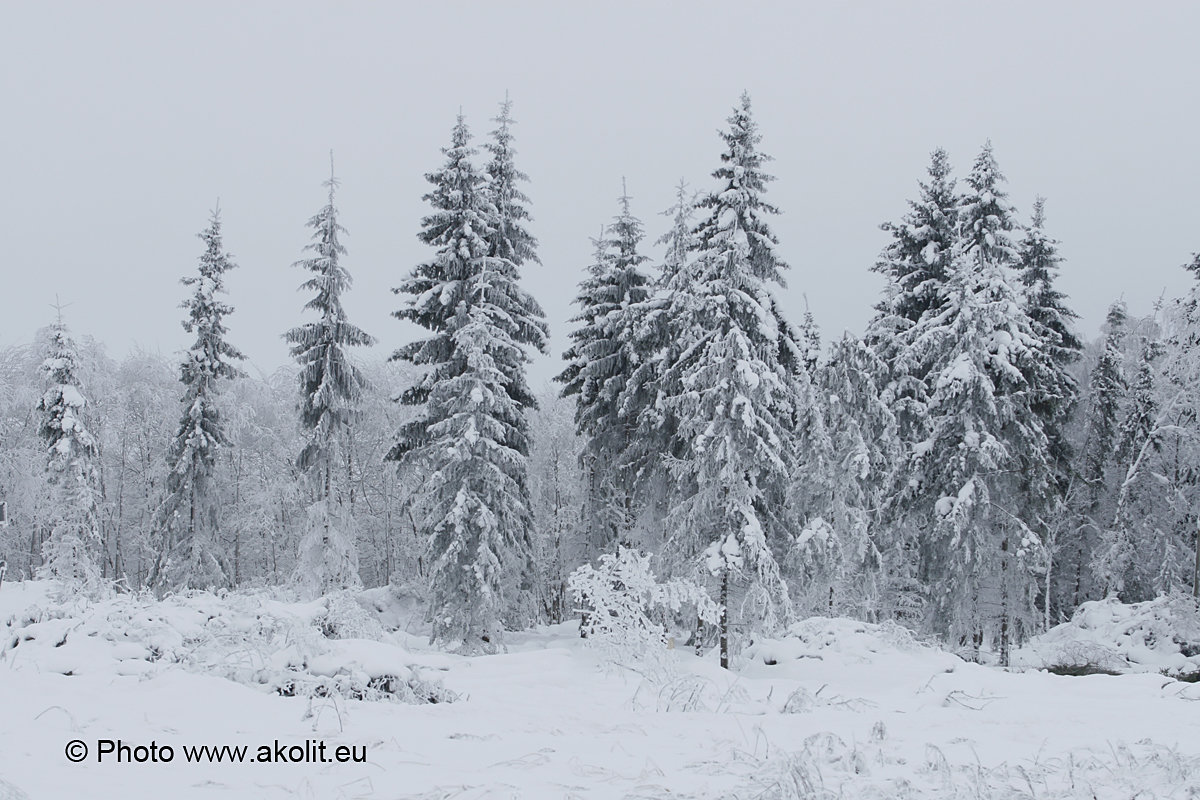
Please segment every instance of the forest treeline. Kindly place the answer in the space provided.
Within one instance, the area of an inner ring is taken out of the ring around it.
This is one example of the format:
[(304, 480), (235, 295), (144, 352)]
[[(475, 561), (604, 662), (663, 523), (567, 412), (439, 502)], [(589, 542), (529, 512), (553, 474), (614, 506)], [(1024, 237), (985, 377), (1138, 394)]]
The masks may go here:
[(535, 393), (525, 378), (530, 356), (551, 349), (543, 311), (521, 277), (538, 253), (507, 100), (480, 149), (461, 114), (430, 182), (419, 236), (431, 255), (398, 282), (396, 315), (424, 331), (383, 356), (369, 348), (399, 335), (354, 326), (341, 303), (352, 284), (332, 173), (300, 262), (309, 299), (285, 333), (295, 363), (269, 375), (249, 375), (224, 323), (235, 311), (222, 280), (235, 263), (223, 246), (220, 214), (213, 211), (195, 270), (185, 276), (184, 325), (195, 341), (179, 360), (138, 351), (115, 361), (97, 341), (73, 338), (62, 314), (31, 343), (0, 353), (0, 496), (9, 510), (0, 545), (8, 577), (58, 577), (69, 592), (288, 586), (307, 596), (385, 583), (425, 601), (433, 639), (470, 651), (492, 651), (507, 631), (587, 613), (587, 598), (570, 593), (570, 574), (635, 549), (658, 575), (704, 589), (707, 623), (681, 616), (697, 647), (718, 644), (725, 665), (732, 641), (813, 614), (895, 621), (938, 636), (969, 655), (1007, 662), (1009, 649), (1093, 599), (1112, 595), (1129, 602), (1200, 589), (1197, 534), (1200, 500), (1200, 255), (1186, 265), (1198, 283), (1139, 317), (1115, 299), (1097, 341), (1082, 340), (1068, 298), (1056, 287), (1061, 261), (1042, 198), (1021, 218), (1011, 204), (990, 142), (957, 179), (945, 150), (935, 150), (908, 208), (883, 226), (890, 241), (873, 266), (887, 283), (865, 330), (823, 344), (811, 315), (784, 307), (776, 296), (791, 269), (780, 256), (766, 155), (745, 94), (729, 116), (709, 188), (694, 192), (682, 181), (662, 235), (651, 244), (626, 192), (592, 247), (555, 388)]

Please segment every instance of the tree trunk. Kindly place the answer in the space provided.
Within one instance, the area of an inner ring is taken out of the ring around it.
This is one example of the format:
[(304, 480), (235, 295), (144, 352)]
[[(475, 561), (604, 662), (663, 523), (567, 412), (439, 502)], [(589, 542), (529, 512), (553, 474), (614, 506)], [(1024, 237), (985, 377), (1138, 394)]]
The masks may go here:
[(1045, 590), (1043, 614), (1044, 618), (1044, 629), (1048, 630), (1051, 626), (1051, 601), (1053, 560), (1053, 537), (1048, 547), (1047, 566), (1045, 584)]
[(1009, 571), (1009, 541), (1007, 537), (1001, 543), (1002, 558), (1001, 569), (1001, 621), (999, 651), (1000, 665), (1004, 667), (1009, 666), (1010, 635), (1010, 604), (1008, 575)]
[(1076, 554), (1075, 572), (1072, 599), (1072, 612), (1081, 604), (1081, 592), (1082, 584), (1083, 564), (1085, 553), (1085, 535), (1086, 526), (1080, 526), (1078, 537), (1078, 544)]
[(729, 669), (729, 633), (728, 610), (729, 570), (726, 566), (721, 573), (719, 634), (720, 666), (725, 669)]
[(1193, 582), (1193, 595), (1200, 602), (1200, 518), (1197, 521), (1197, 539), (1195, 549), (1195, 558)]

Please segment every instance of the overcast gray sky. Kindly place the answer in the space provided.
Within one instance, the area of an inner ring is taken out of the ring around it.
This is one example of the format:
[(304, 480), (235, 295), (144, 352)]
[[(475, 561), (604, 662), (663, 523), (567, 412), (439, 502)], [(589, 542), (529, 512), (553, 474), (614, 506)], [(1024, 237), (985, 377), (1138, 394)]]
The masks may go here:
[(410, 333), (388, 314), (398, 306), (390, 288), (430, 251), (416, 240), (427, 172), (437, 167), (460, 105), (481, 141), (507, 89), (514, 101), (519, 166), (527, 172), (543, 266), (528, 269), (525, 283), (548, 310), (555, 357), (535, 363), (531, 378), (538, 385), (557, 371), (576, 285), (590, 256), (589, 238), (615, 213), (623, 175), (652, 242), (679, 177), (707, 189), (722, 146), (716, 135), (742, 89), (749, 89), (776, 180), (767, 196), (784, 211), (774, 225), (792, 269), (785, 297), (798, 318), (806, 296), (826, 341), (848, 328), (860, 333), (883, 284), (868, 268), (886, 241), (877, 224), (903, 214), (936, 145), (948, 148), (960, 179), (989, 136), (1023, 219), (1037, 193), (1047, 196), (1048, 228), (1067, 259), (1061, 281), (1091, 338), (1109, 301), (1123, 294), (1134, 313), (1146, 313), (1160, 293), (1181, 294), (1189, 280), (1179, 267), (1200, 245), (1200, 64), (1198, 3), (849, 3), (504, 3), (160, 2), (6, 3), (0, 31), (0, 221), (4, 306), (0, 316), (0, 347), (26, 341), (52, 318), (57, 293), (73, 331), (102, 340), (116, 357), (136, 346), (171, 354), (190, 343), (180, 325), (181, 277), (194, 271), (209, 210), (220, 197), (227, 245), (240, 267), (228, 279), (231, 340), (268, 373), (288, 359), (279, 333), (301, 321), (300, 271), (290, 267), (309, 238), (304, 223), (322, 204), (329, 149), (335, 150), (354, 289), (345, 300), (353, 320), (380, 339), (376, 353), (390, 352)]

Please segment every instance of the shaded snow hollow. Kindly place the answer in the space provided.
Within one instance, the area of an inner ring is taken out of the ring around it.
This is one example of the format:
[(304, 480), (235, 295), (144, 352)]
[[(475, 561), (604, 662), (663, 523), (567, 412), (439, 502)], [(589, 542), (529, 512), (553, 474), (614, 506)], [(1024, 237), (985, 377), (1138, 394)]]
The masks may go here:
[[(917, 640), (902, 628), (820, 617), (796, 624), (785, 636), (746, 645), (730, 673), (680, 647), (669, 651), (672, 669), (652, 680), (607, 663), (566, 624), (509, 636), (507, 653), (471, 658), (432, 651), (420, 637), (386, 628), (411, 622), (411, 608), (386, 589), (304, 603), (284, 602), (268, 593), (199, 594), (160, 601), (130, 598), (55, 606), (43, 582), (0, 586), (0, 797), (59, 798), (496, 798), (1186, 798), (1200, 795), (1200, 686), (1152, 673), (1063, 677), (1035, 670), (1008, 672), (969, 663)], [(118, 738), (129, 744), (224, 745), (298, 744), (310, 739), (367, 748), (366, 764), (185, 763), (179, 756), (170, 764), (67, 763), (62, 751), (66, 741)], [(382, 676), (416, 677), (454, 702), (396, 702), (395, 695), (352, 691)], [(1100, 637), (1097, 615), (1143, 617), (1150, 610), (1107, 604), (1091, 609), (1074, 629)], [(279, 676), (303, 674), (312, 682), (292, 696), (280, 691)], [(1046, 637), (1070, 637), (1058, 628)]]

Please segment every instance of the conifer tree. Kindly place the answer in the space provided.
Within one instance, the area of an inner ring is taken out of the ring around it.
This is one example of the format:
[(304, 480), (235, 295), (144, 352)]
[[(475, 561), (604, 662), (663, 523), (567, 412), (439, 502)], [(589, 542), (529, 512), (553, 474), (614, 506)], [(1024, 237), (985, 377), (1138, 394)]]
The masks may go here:
[(1078, 388), (1070, 367), (1079, 359), (1083, 346), (1073, 328), (1073, 322), (1078, 316), (1066, 306), (1066, 296), (1054, 286), (1062, 259), (1057, 252), (1057, 242), (1045, 235), (1045, 200), (1039, 196), (1035, 201), (1031, 223), (1018, 247), (1018, 271), (1023, 290), (1022, 305), (1035, 324), (1035, 330), (1043, 342), (1042, 348), (1051, 356), (1046, 362), (1047, 368), (1034, 384), (1037, 395), (1033, 408), (1041, 418), (1048, 439), (1051, 459), (1055, 466), (1059, 492), (1064, 492), (1068, 478), (1067, 474), (1072, 456), (1063, 428), (1076, 403)]
[(582, 282), (576, 302), (581, 312), (571, 320), (581, 326), (570, 334), (573, 344), (563, 355), (570, 365), (555, 379), (564, 384), (563, 397), (576, 397), (576, 426), (586, 445), (583, 456), (589, 493), (584, 530), (590, 531), (588, 546), (592, 555), (613, 551), (618, 541), (629, 547), (635, 475), (625, 459), (631, 445), (641, 409), (626, 402), (634, 371), (647, 355), (639, 332), (640, 314), (649, 295), (650, 279), (641, 267), (648, 259), (638, 251), (644, 235), (641, 221), (631, 213), (628, 193), (622, 186), (621, 210), (597, 245), (596, 258), (589, 277)]
[(671, 227), (655, 243), (665, 247), (664, 257), (643, 301), (630, 307), (628, 314), (635, 341), (633, 348), (639, 359), (629, 376), (619, 404), (624, 417), (632, 421), (636, 428), (624, 455), (623, 464), (633, 477), (635, 495), (641, 507), (650, 510), (653, 523), (664, 524), (666, 520), (666, 493), (669, 480), (664, 465), (674, 454), (675, 434), (671, 416), (658, 400), (663, 395), (664, 361), (670, 345), (671, 330), (669, 286), (686, 267), (695, 248), (694, 219), (700, 197), (682, 178), (676, 187), (676, 202), (661, 214), (671, 219)]
[(1161, 516), (1155, 507), (1160, 497), (1153, 475), (1156, 457), (1162, 452), (1163, 438), (1159, 429), (1160, 410), (1155, 365), (1163, 351), (1162, 343), (1155, 337), (1147, 337), (1141, 344), (1136, 372), (1130, 388), (1130, 400), (1126, 414), (1120, 425), (1115, 456), (1123, 471), (1117, 493), (1114, 517), (1102, 538), (1094, 560), (1094, 570), (1106, 593), (1131, 603), (1154, 596), (1144, 569), (1148, 565), (1138, 562), (1137, 555), (1144, 538), (1161, 538)]
[(94, 592), (99, 590), (101, 577), (98, 560), (101, 539), (98, 506), (100, 495), (98, 466), (99, 447), (85, 420), (86, 399), (80, 385), (77, 348), (65, 325), (60, 314), (51, 330), (50, 350), (41, 366), (48, 386), (36, 406), (40, 416), (38, 431), (45, 445), (47, 480), (51, 502), (50, 532), (42, 548), (43, 562), (39, 571), (40, 577), (60, 579), (68, 590)]
[(1028, 460), (1032, 479), (1037, 475), (1036, 455), (1045, 451), (1045, 439), (1037, 419), (1029, 411), (1022, 362), (1028, 359), (1032, 328), (1029, 318), (1011, 313), (1017, 297), (994, 264), (974, 265), (964, 257), (954, 269), (948, 286), (947, 309), (914, 327), (912, 347), (903, 357), (924, 360), (929, 374), (930, 437), (913, 448), (904, 495), (909, 512), (919, 515), (921, 578), (931, 593), (933, 627), (956, 642), (978, 649), (986, 637), (1000, 645), (1001, 653), (1033, 623), (1033, 570), (1039, 565), (1039, 541), (1022, 517), (1023, 464)]
[(540, 263), (536, 250), (537, 240), (525, 227), (532, 217), (527, 207), (530, 201), (517, 184), (529, 181), (529, 177), (515, 166), (515, 150), (511, 128), (515, 123), (511, 115), (512, 101), (507, 97), (502, 103), (499, 115), (491, 120), (498, 125), (491, 133), (491, 140), (483, 146), (491, 157), (486, 169), (487, 175), (486, 194), (495, 208), (496, 224), (488, 238), (492, 246), (491, 255), (518, 269), (528, 263)]
[(1085, 487), (1079, 496), (1083, 505), (1070, 549), (1071, 557), (1063, 564), (1071, 578), (1069, 601), (1071, 609), (1093, 596), (1090, 576), (1091, 561), (1102, 531), (1106, 530), (1115, 512), (1114, 503), (1120, 478), (1115, 474), (1116, 464), (1115, 454), (1120, 432), (1121, 413), (1127, 390), (1124, 361), (1127, 312), (1123, 301), (1115, 301), (1107, 313), (1101, 352), (1089, 376), (1084, 424), (1084, 436), (1078, 471)]
[(1054, 577), (1061, 565), (1056, 554), (1069, 552), (1069, 543), (1059, 541), (1064, 522), (1069, 519), (1067, 496), (1072, 487), (1073, 453), (1064, 429), (1072, 415), (1078, 398), (1078, 384), (1071, 370), (1082, 352), (1082, 344), (1073, 331), (1074, 313), (1065, 305), (1066, 296), (1055, 287), (1061, 259), (1057, 251), (1057, 242), (1045, 235), (1044, 197), (1035, 200), (1031, 224), (1018, 246), (1017, 272), (1021, 287), (1021, 305), (1034, 324), (1038, 350), (1044, 355), (1034, 361), (1035, 373), (1031, 375), (1032, 409), (1039, 417), (1047, 440), (1047, 456), (1052, 468), (1052, 479), (1043, 496), (1028, 498), (1037, 505), (1029, 517), (1032, 521), (1041, 515), (1042, 522), (1038, 527), (1047, 546), (1047, 572), (1043, 604), (1047, 625), (1059, 600), (1053, 595)]
[(1046, 437), (1039, 418), (1032, 411), (1032, 382), (1047, 360), (1030, 317), (1024, 313), (1006, 273), (1017, 257), (1009, 233), (1015, 226), (989, 142), (974, 164), (958, 211), (962, 237), (954, 251), (941, 306), (928, 309), (906, 336), (898, 368), (908, 374), (925, 374), (929, 437), (914, 444), (902, 497), (920, 533), (921, 578), (931, 590), (933, 628), (976, 650), (986, 641), (996, 643), (1002, 663), (1007, 663), (1009, 648), (1035, 626), (1035, 573), (1044, 568), (1045, 553), (1035, 515), (1040, 509), (1034, 499), (1044, 497), (1050, 474)]
[(889, 293), (886, 299), (876, 306), (876, 323), (889, 323), (899, 329), (914, 324), (924, 315), (944, 302), (943, 288), (949, 276), (951, 254), (958, 235), (959, 200), (947, 152), (940, 147), (931, 154), (928, 182), (919, 182), (919, 199), (909, 202), (910, 210), (898, 223), (885, 223), (880, 227), (891, 235), (892, 239), (873, 269), (889, 279)]
[(817, 380), (822, 348), (819, 331), (813, 315), (807, 307), (798, 331), (799, 338), (802, 348), (802, 362), (812, 380)]
[(676, 199), (674, 204), (661, 214), (671, 219), (671, 228), (656, 240), (656, 244), (665, 246), (665, 253), (660, 271), (659, 285), (664, 285), (688, 262), (690, 252), (694, 249), (693, 222), (700, 196), (695, 192), (690, 190), (686, 181), (682, 179), (676, 186)]
[(893, 237), (872, 269), (888, 278), (884, 299), (876, 305), (876, 313), (869, 324), (865, 339), (880, 360), (889, 366), (890, 378), (884, 388), (897, 420), (899, 436), (909, 444), (922, 440), (927, 436), (924, 419), (926, 378), (918, 363), (906, 361), (913, 372), (902, 372), (895, 369), (908, 331), (924, 317), (942, 307), (945, 300), (951, 257), (959, 235), (959, 197), (946, 150), (939, 148), (932, 152), (927, 181), (920, 182), (918, 200), (909, 201), (910, 211), (897, 223), (887, 222), (880, 227)]
[(339, 262), (346, 251), (339, 238), (346, 230), (339, 224), (334, 199), (338, 183), (331, 166), (330, 178), (323, 184), (328, 190), (328, 202), (307, 224), (313, 231), (312, 242), (304, 248), (313, 255), (293, 264), (315, 274), (300, 287), (316, 294), (303, 307), (320, 315), (320, 319), (289, 330), (285, 336), (300, 367), (300, 422), (307, 438), (296, 465), (308, 474), (314, 485), (316, 500), (309, 508), (307, 529), (300, 543), (295, 578), (311, 594), (321, 596), (332, 590), (360, 585), (354, 522), (352, 514), (353, 494), (350, 436), (366, 382), (361, 370), (351, 362), (346, 348), (373, 345), (373, 338), (348, 321), (341, 297), (352, 284), (350, 273)]
[(765, 217), (779, 212), (761, 198), (771, 177), (762, 170), (767, 157), (756, 149), (761, 138), (752, 117), (749, 96), (744, 93), (722, 136), (727, 148), (714, 175), (721, 185), (698, 204), (708, 212), (695, 229), (693, 258), (667, 281), (669, 335), (662, 382), (663, 402), (674, 430), (672, 519), (674, 534), (668, 549), (676, 560), (699, 558), (719, 585), (721, 665), (728, 666), (731, 599), (739, 581), (747, 578), (750, 604), (758, 606), (767, 627), (790, 614), (790, 600), (779, 574), (775, 551), (787, 537), (783, 502), (796, 459), (795, 429), (802, 412), (800, 382), (810, 390), (795, 332), (783, 322), (768, 284), (782, 284), (785, 264), (775, 251), (776, 239)]
[(545, 350), (546, 328), (539, 305), (516, 283), (517, 269), (511, 258), (493, 254), (506, 252), (498, 230), (499, 214), (487, 191), (486, 178), (473, 166), (469, 131), (461, 114), (454, 128), (443, 168), (426, 176), (434, 188), (424, 197), (434, 211), (422, 220), (421, 240), (437, 249), (433, 260), (418, 265), (396, 291), (408, 300), (393, 316), (421, 325), (432, 335), (399, 348), (391, 358), (427, 368), (423, 377), (400, 396), (403, 403), (420, 407), (416, 417), (403, 425), (387, 457), (417, 471), (423, 479), (418, 510), (432, 559), (429, 613), (433, 639), (461, 645), (467, 651), (496, 649), (505, 623), (522, 625), (521, 612), (534, 601), (530, 503), (528, 483), (529, 427), (524, 411), (536, 405), (525, 379), (526, 346)]
[(1020, 255), (1010, 235), (1017, 229), (1016, 213), (1001, 185), (1006, 180), (1000, 171), (989, 139), (985, 144), (975, 161), (966, 182), (968, 188), (960, 198), (957, 218), (965, 256), (978, 267), (1014, 267)]
[(183, 414), (167, 453), (168, 477), (165, 497), (156, 514), (156, 527), (159, 537), (159, 551), (149, 582), (159, 588), (209, 588), (229, 585), (230, 577), (227, 562), (219, 541), (221, 498), (214, 478), (219, 450), (229, 444), (219, 407), (221, 383), (243, 374), (234, 364), (245, 357), (227, 341), (224, 319), (234, 309), (217, 297), (225, 292), (223, 275), (236, 265), (223, 248), (219, 210), (213, 210), (208, 227), (198, 235), (206, 245), (196, 275), (183, 278), (181, 283), (194, 289), (191, 296), (181, 305), (189, 312), (182, 327), (196, 339), (185, 355), (180, 370), (180, 381), (184, 385)]
[(807, 469), (792, 494), (808, 493), (804, 502), (810, 522), (806, 525), (798, 551), (805, 566), (803, 595), (820, 601), (808, 604), (814, 612), (831, 615), (850, 613), (877, 620), (890, 593), (894, 592), (894, 556), (879, 524), (879, 513), (886, 489), (892, 481), (898, 450), (895, 418), (879, 387), (887, 378), (887, 367), (864, 342), (848, 333), (834, 344), (829, 359), (818, 372), (817, 392), (827, 435), (823, 441), (810, 441), (806, 449), (809, 454), (819, 453), (820, 469)]

